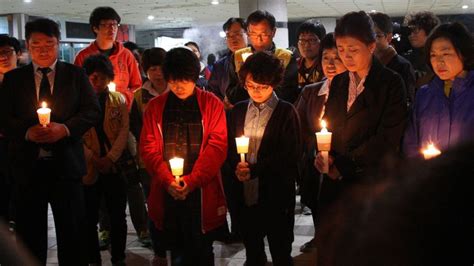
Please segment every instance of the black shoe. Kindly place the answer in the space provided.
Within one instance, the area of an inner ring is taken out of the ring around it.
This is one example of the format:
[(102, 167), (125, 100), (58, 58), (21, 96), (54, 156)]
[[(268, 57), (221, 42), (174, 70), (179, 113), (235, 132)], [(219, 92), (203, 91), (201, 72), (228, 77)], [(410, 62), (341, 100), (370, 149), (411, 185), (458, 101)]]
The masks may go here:
[(314, 237), (313, 239), (312, 239), (304, 244), (300, 247), (300, 252), (304, 253), (308, 253), (312, 251), (312, 250), (316, 248), (316, 241)]

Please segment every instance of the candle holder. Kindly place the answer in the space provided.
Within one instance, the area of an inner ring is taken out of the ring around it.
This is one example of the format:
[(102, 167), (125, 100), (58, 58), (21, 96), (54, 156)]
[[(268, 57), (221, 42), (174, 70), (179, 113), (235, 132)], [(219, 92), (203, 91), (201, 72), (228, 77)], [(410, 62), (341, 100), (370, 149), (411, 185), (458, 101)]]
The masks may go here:
[(42, 107), (37, 110), (37, 111), (39, 122), (43, 127), (47, 127), (47, 126), (50, 122), (51, 109), (49, 108), (47, 108), (47, 106), (46, 102), (42, 102)]
[(243, 136), (239, 138), (234, 138), (236, 139), (237, 153), (241, 154), (240, 155), (241, 162), (245, 162), (245, 154), (247, 154), (248, 153), (249, 139), (248, 137)]
[(175, 179), (178, 184), (181, 185), (180, 180), (180, 178), (183, 174), (184, 159), (182, 158), (175, 157), (169, 160), (170, 166), (172, 173), (173, 176), (175, 176)]
[(328, 174), (329, 170), (329, 153), (331, 146), (332, 137), (332, 133), (327, 130), (326, 126), (327, 126), (325, 121), (321, 119), (321, 124), (322, 128), (320, 132), (316, 132), (316, 137), (317, 145), (318, 149), (323, 157), (324, 165), (322, 173)]

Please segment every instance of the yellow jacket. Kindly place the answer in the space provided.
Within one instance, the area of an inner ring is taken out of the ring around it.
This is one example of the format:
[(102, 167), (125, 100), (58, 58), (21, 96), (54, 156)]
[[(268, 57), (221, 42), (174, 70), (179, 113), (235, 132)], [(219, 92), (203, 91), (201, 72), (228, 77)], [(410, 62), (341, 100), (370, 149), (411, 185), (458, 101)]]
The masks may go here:
[[(234, 55), (234, 61), (237, 73), (239, 72), (240, 68), (243, 64), (244, 62), (243, 55), (248, 54), (252, 54), (252, 49), (251, 47), (247, 47), (236, 51)], [(287, 69), (286, 68), (290, 62), (292, 56), (292, 52), (286, 49), (282, 48), (275, 48), (275, 52), (274, 54), (277, 58), (281, 60), (285, 69)]]
[[(109, 93), (105, 106), (105, 113), (103, 127), (105, 134), (111, 145), (110, 149), (106, 146), (107, 156), (112, 162), (116, 162), (120, 157), (123, 151), (127, 146), (129, 127), (129, 118), (127, 106), (125, 99), (121, 93), (115, 92), (109, 92)], [(94, 166), (92, 160), (94, 155), (100, 157), (100, 146), (98, 137), (95, 128), (92, 128), (86, 132), (83, 137), (84, 143), (84, 150), (87, 166), (87, 174), (83, 178), (83, 184), (92, 184), (96, 181), (97, 175), (97, 170)]]

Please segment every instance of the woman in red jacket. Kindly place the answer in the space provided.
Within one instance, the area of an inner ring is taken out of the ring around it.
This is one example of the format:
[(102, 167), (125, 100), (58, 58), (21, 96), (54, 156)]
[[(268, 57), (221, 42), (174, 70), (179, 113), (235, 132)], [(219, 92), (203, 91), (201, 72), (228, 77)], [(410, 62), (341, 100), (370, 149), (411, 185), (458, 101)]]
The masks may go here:
[[(200, 70), (198, 58), (187, 48), (174, 48), (167, 53), (163, 67), (163, 73), (171, 91), (157, 97), (150, 102), (144, 115), (140, 144), (140, 152), (146, 167), (152, 178), (148, 200), (149, 214), (158, 229), (162, 230), (167, 247), (172, 253), (173, 265), (214, 265), (212, 243), (216, 235), (225, 224), (226, 207), (220, 174), (220, 168), (226, 157), (227, 149), (227, 135), (225, 115), (223, 105), (219, 99), (212, 94), (198, 89), (195, 84)], [(184, 159), (183, 174), (178, 182), (172, 174), (168, 161), (176, 156)]]

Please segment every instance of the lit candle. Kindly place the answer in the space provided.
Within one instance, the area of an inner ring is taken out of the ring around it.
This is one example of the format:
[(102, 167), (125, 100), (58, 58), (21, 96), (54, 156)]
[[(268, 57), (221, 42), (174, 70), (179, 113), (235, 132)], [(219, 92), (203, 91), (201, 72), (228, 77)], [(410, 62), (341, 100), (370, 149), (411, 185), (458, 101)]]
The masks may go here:
[(435, 157), (441, 154), (441, 151), (436, 148), (433, 143), (429, 143), (426, 149), (422, 150), (423, 156), (424, 154), (424, 159), (427, 160)]
[(246, 53), (242, 53), (242, 59), (244, 63), (246, 61), (248, 57), (252, 55), (252, 53), (248, 52), (244, 52)]
[(169, 160), (169, 161), (173, 177), (174, 175), (177, 183), (178, 182), (179, 184), (179, 179), (182, 174), (183, 176), (183, 171), (184, 159), (175, 157)]
[(44, 127), (45, 127), (50, 123), (50, 119), (51, 109), (49, 108), (47, 108), (47, 106), (46, 102), (42, 102), (42, 107), (37, 110), (38, 117), (39, 119), (39, 123)]
[(243, 136), (239, 138), (236, 138), (237, 152), (238, 153), (239, 153), (241, 158), (241, 162), (245, 162), (245, 154), (248, 153), (249, 139), (248, 137)]
[(115, 92), (116, 90), (116, 84), (113, 82), (111, 82), (108, 84), (108, 88), (110, 92)]
[(321, 124), (322, 128), (320, 132), (316, 132), (317, 146), (323, 157), (324, 162), (324, 166), (323, 173), (328, 173), (329, 171), (329, 162), (328, 164), (329, 153), (331, 146), (332, 133), (327, 130), (326, 126), (327, 126), (325, 121), (321, 119)]

